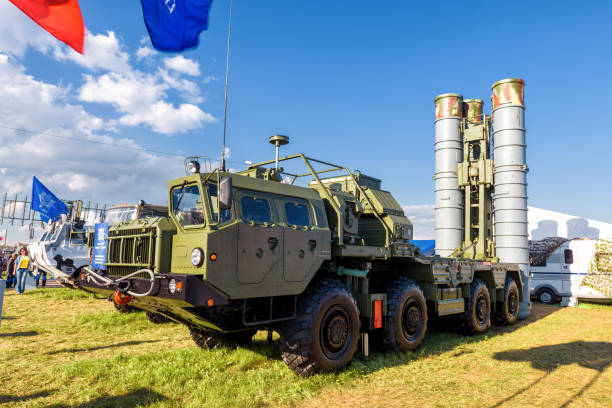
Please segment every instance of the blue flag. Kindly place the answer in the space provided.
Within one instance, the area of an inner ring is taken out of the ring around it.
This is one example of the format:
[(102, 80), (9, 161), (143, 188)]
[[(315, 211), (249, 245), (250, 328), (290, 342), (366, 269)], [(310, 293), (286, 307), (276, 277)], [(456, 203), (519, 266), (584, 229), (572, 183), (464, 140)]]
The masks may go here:
[(35, 177), (33, 177), (32, 197), (31, 210), (40, 212), (40, 217), (43, 222), (48, 222), (49, 219), (54, 220), (62, 214), (67, 214), (68, 210), (66, 204), (58, 198)]
[(212, 0), (141, 0), (145, 22), (151, 38), (153, 46), (158, 50), (175, 52), (198, 46), (200, 32), (208, 28), (208, 16)]

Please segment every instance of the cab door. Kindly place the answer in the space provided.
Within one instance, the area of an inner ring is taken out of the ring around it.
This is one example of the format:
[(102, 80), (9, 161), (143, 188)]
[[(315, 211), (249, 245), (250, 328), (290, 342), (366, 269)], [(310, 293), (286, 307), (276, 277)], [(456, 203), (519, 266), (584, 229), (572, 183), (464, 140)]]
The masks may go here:
[(324, 244), (325, 233), (315, 227), (313, 212), (311, 207), (307, 200), (299, 199), (288, 199), (280, 204), (287, 225), (284, 229), (284, 260), (283, 270), (284, 280), (288, 282), (301, 282), (313, 275), (320, 266), (321, 262), (319, 258), (318, 254)]
[(239, 196), (241, 217), (245, 221), (239, 224), (238, 235), (238, 247), (237, 280), (243, 284), (257, 284), (268, 278), (279, 278), (282, 274), (282, 245), (281, 228), (274, 224), (271, 203), (269, 199), (256, 193), (243, 191)]

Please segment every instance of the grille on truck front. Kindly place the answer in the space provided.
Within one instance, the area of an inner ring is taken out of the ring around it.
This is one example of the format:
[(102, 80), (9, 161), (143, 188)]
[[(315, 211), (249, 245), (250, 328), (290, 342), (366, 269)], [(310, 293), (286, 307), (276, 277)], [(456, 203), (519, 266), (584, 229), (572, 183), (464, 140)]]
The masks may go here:
[[(156, 228), (139, 228), (137, 229), (131, 229), (109, 230), (109, 237), (107, 271), (110, 275), (117, 276), (125, 276), (140, 269), (149, 269), (154, 270), (156, 233)], [(138, 277), (149, 278), (148, 274), (144, 273), (136, 276)]]

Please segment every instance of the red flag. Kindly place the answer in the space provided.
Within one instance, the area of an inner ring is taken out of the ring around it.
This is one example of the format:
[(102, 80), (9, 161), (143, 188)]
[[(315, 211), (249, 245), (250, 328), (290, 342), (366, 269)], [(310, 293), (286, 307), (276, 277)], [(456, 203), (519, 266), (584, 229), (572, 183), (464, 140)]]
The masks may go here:
[(83, 50), (85, 30), (80, 8), (77, 0), (9, 0), (42, 27), (55, 37), (71, 47), (78, 52), (83, 54)]

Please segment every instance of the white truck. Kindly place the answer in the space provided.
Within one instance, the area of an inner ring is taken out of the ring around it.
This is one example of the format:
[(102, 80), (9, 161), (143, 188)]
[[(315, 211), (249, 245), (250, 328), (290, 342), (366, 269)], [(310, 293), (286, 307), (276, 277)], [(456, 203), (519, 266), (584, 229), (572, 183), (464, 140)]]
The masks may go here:
[(612, 241), (597, 239), (580, 239), (548, 238), (537, 241), (530, 241), (531, 285), (531, 295), (543, 303), (553, 303), (562, 298), (572, 298), (594, 300), (612, 300)]

